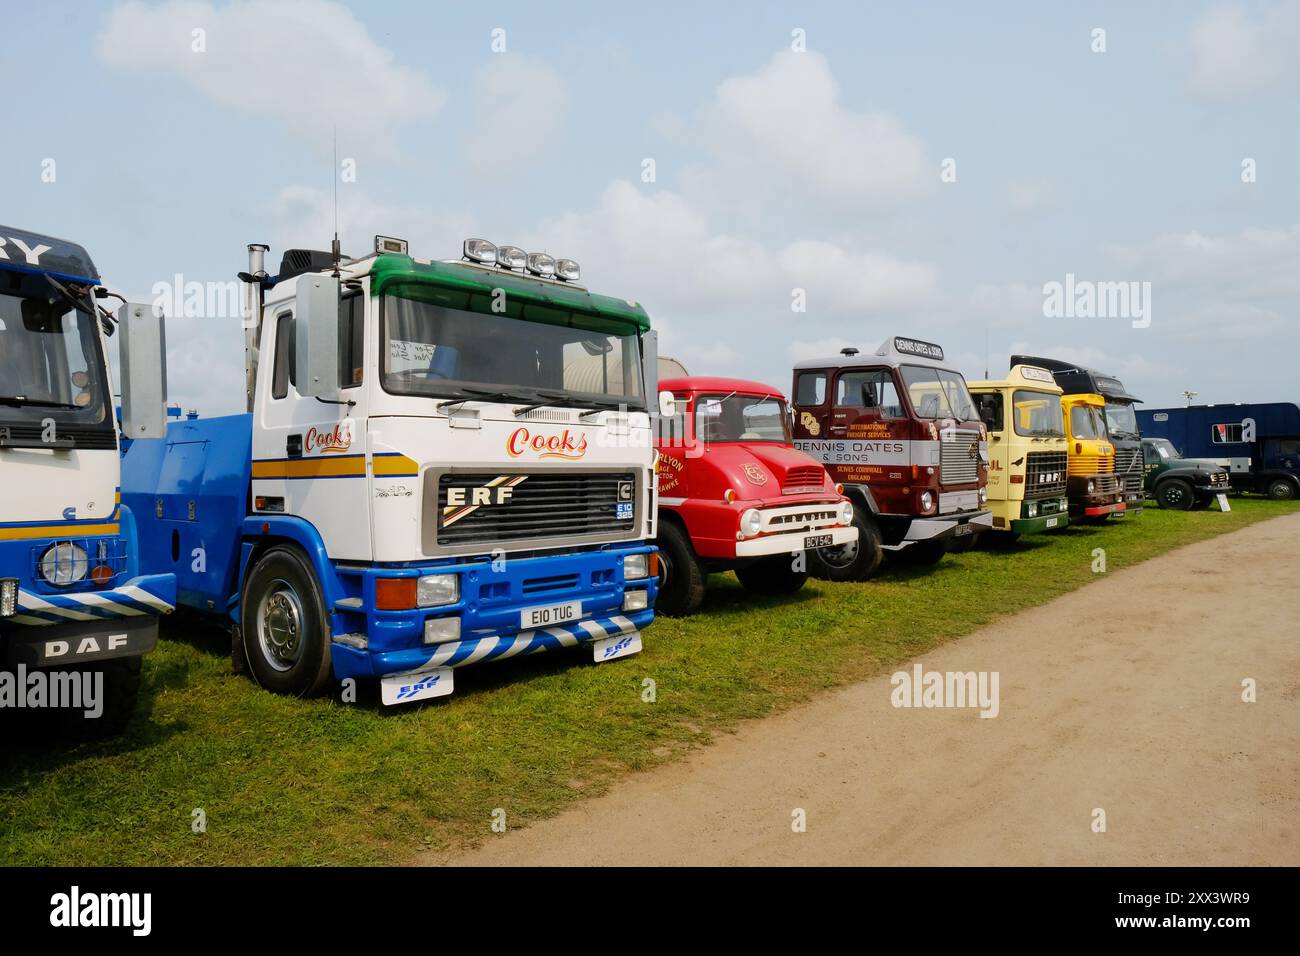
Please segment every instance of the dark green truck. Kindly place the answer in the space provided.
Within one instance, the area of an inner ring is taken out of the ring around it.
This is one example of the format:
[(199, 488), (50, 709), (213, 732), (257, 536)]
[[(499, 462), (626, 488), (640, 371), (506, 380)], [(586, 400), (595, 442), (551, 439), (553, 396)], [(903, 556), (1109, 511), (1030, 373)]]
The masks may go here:
[(1210, 460), (1183, 458), (1178, 450), (1167, 438), (1142, 438), (1142, 444), (1145, 467), (1145, 490), (1164, 509), (1182, 510), (1207, 505), (1217, 494), (1228, 492), (1231, 488), (1228, 472), (1223, 465)]

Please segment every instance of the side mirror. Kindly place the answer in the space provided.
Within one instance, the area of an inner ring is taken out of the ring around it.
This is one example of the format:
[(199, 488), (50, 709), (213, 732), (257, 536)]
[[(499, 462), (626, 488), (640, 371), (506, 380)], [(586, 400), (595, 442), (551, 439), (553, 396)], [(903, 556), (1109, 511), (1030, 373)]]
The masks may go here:
[(643, 385), (647, 411), (650, 410), (650, 396), (658, 396), (662, 415), (662, 397), (658, 387), (659, 376), (658, 333), (654, 329), (644, 332), (641, 338), (642, 354)]
[(669, 391), (659, 391), (658, 398), (659, 414), (665, 418), (672, 418), (676, 413), (676, 406), (675, 397), (673, 393)]
[(300, 395), (332, 401), (337, 399), (339, 387), (339, 341), (340, 283), (336, 277), (321, 275), (302, 275), (298, 282), (295, 309), (295, 350), (294, 361), (296, 388)]
[(118, 319), (121, 334), (119, 349), (120, 360), (123, 434), (130, 439), (160, 439), (166, 436), (166, 353), (164, 319), (150, 305), (128, 303), (119, 308)]

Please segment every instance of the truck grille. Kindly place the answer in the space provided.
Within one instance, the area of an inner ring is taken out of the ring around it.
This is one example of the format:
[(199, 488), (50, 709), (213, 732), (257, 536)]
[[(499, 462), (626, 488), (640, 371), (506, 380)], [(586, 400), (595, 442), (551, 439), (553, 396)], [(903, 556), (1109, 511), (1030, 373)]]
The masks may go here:
[(945, 485), (952, 485), (974, 483), (979, 480), (979, 433), (973, 430), (957, 429), (944, 432), (940, 442), (941, 483)]
[(1025, 498), (1032, 499), (1051, 497), (1060, 497), (1066, 493), (1067, 475), (1067, 454), (1063, 452), (1036, 452), (1027, 454)]
[[(436, 493), (432, 494), (433, 474), (426, 481), (425, 504), (425, 544), (430, 526), (436, 527), (436, 544), (442, 547), (471, 544), (485, 544), (532, 539), (566, 539), (633, 531), (636, 519), (636, 476), (632, 472), (610, 473), (565, 472), (504, 475), (488, 473), (446, 473), (436, 476)], [(450, 490), (456, 490), (456, 503), (448, 505)], [(502, 496), (501, 488), (508, 488), (508, 496)], [(475, 489), (487, 489), (476, 497)]]
[(1097, 474), (1094, 479), (1095, 483), (1095, 494), (1113, 494), (1118, 493), (1121, 489), (1121, 484), (1118, 476), (1111, 474)]
[(1123, 483), (1123, 489), (1130, 493), (1143, 491), (1144, 485), (1144, 463), (1141, 448), (1123, 448), (1117, 447), (1115, 453), (1115, 473), (1120, 476)]
[(1073, 476), (1090, 476), (1102, 474), (1113, 474), (1114, 470), (1113, 456), (1108, 454), (1099, 455), (1083, 454), (1077, 454), (1068, 457), (1068, 475)]
[(823, 469), (818, 466), (802, 466), (790, 469), (787, 473), (782, 487), (783, 493), (794, 493), (805, 489), (814, 488), (820, 490), (823, 485)]

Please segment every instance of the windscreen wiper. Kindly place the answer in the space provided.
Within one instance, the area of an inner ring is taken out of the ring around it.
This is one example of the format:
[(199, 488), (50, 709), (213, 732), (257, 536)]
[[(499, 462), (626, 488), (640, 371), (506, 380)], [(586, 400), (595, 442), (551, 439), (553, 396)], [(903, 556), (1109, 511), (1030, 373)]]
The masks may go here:
[(561, 394), (551, 394), (539, 391), (535, 394), (541, 399), (523, 406), (517, 407), (513, 410), (514, 415), (518, 417), (530, 411), (549, 405), (571, 405), (576, 402), (572, 397)]
[(624, 407), (625, 403), (604, 402), (594, 401), (585, 401), (582, 403), (595, 405), (597, 406), (579, 414), (579, 419), (583, 419), (593, 415), (598, 414), (603, 411), (617, 410)]
[(494, 392), (486, 390), (472, 389), (461, 389), (461, 391), (469, 393), (468, 398), (456, 399), (439, 403), (436, 407), (436, 411), (443, 412), (451, 408), (460, 406), (470, 401), (480, 401), (489, 402), (523, 398), (513, 392), (503, 391)]
[(0, 403), (14, 407), (33, 407), (78, 410), (82, 407), (70, 403), (33, 399), (29, 399), (23, 396), (0, 396)]

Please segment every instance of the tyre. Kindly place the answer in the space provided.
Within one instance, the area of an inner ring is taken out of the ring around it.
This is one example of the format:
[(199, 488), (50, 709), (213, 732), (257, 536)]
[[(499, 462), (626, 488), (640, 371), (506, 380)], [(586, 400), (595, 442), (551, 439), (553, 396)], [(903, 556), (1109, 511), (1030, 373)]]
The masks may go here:
[(763, 594), (788, 595), (795, 593), (803, 587), (809, 575), (808, 570), (798, 571), (793, 568), (794, 557), (788, 554), (777, 554), (738, 568), (735, 573), (743, 587), (748, 591)]
[(1159, 505), (1163, 508), (1171, 510), (1189, 510), (1195, 505), (1195, 494), (1192, 485), (1183, 479), (1170, 479), (1161, 483), (1156, 489), (1155, 496)]
[(330, 632), (323, 596), (312, 569), (300, 552), (288, 547), (278, 546), (269, 550), (258, 560), (249, 574), (241, 600), (241, 628), (244, 652), (249, 670), (258, 684), (277, 693), (301, 697), (317, 694), (327, 686), (331, 678)]
[(105, 661), (99, 664), (78, 668), (82, 673), (102, 674), (102, 709), (98, 717), (88, 717), (83, 710), (65, 710), (60, 713), (60, 731), (63, 736), (78, 741), (101, 740), (119, 735), (125, 730), (136, 710), (141, 679), (141, 657), (132, 657)]
[(674, 522), (661, 520), (656, 545), (659, 549), (659, 587), (655, 605), (656, 612), (671, 616), (686, 616), (696, 612), (704, 600), (706, 577), (684, 530)]
[(1297, 498), (1297, 492), (1295, 484), (1286, 478), (1274, 478), (1266, 485), (1266, 493), (1269, 498), (1275, 500), (1291, 500)]
[(870, 579), (879, 568), (883, 560), (884, 553), (880, 531), (869, 510), (855, 501), (853, 526), (858, 529), (858, 540), (843, 545), (810, 551), (808, 556), (810, 573), (819, 578), (834, 581), (860, 581)]

